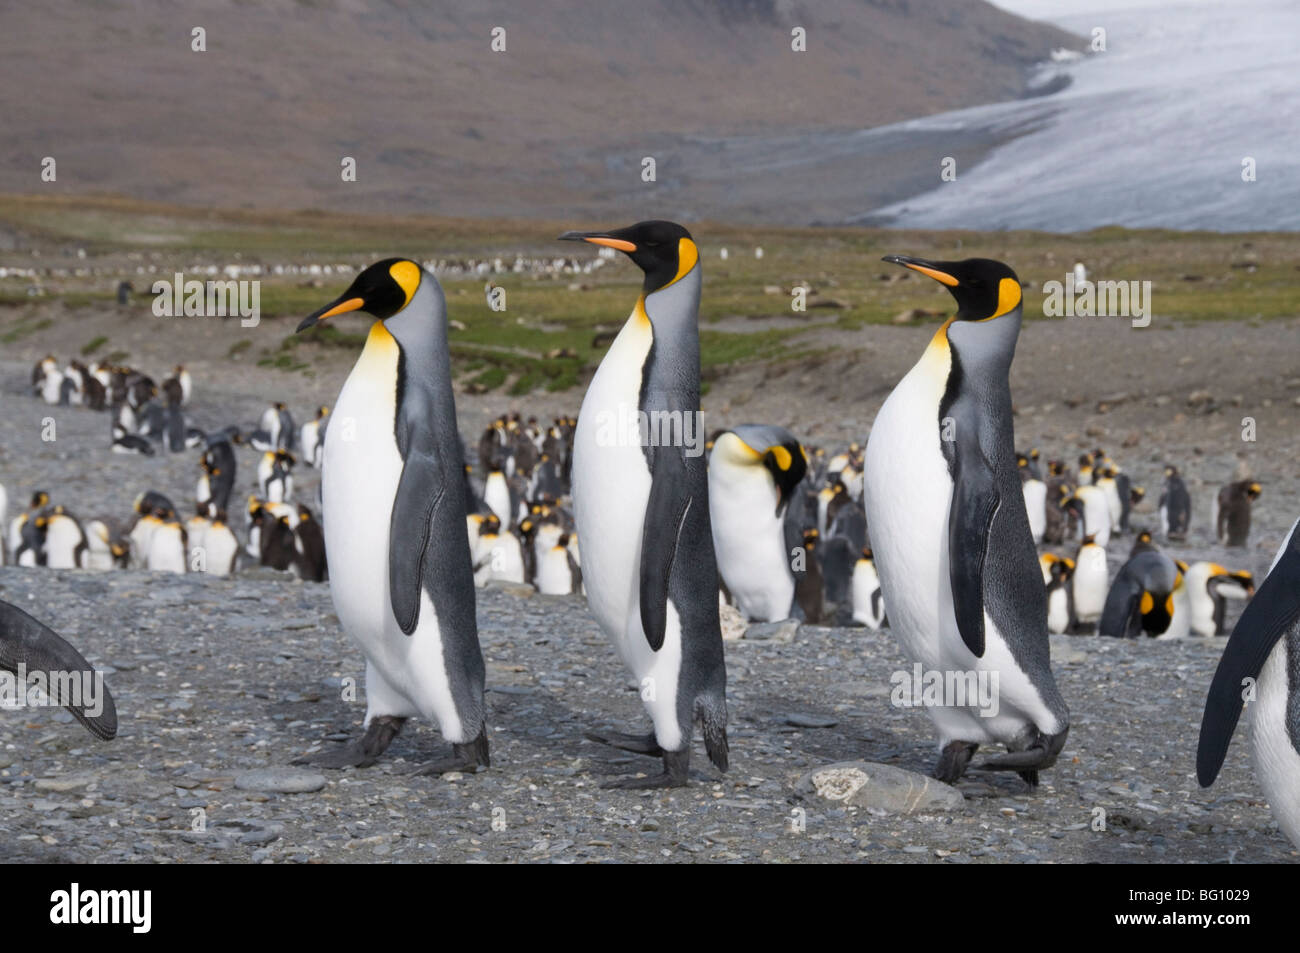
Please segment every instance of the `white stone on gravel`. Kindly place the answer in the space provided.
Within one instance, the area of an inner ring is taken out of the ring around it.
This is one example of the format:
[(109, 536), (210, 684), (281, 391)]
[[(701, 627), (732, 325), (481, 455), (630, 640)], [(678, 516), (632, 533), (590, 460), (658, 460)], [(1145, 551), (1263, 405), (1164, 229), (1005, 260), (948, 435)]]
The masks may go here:
[(802, 777), (796, 785), (797, 792), (854, 807), (882, 810), (888, 813), (913, 814), (955, 810), (963, 806), (965, 797), (957, 789), (932, 778), (892, 766), (868, 762), (841, 762), (815, 769)]
[(279, 766), (251, 770), (235, 777), (235, 786), (238, 790), (278, 793), (312, 793), (323, 789), (327, 783), (324, 775), (301, 768)]

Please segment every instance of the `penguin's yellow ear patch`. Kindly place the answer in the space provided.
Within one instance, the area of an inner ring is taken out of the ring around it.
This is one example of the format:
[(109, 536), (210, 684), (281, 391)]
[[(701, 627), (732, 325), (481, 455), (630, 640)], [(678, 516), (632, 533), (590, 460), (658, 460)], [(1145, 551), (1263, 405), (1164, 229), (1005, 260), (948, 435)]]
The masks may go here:
[(688, 238), (680, 238), (678, 248), (678, 269), (673, 281), (674, 283), (690, 271), (697, 264), (699, 256), (698, 249), (694, 242)]
[(1021, 303), (1022, 297), (1021, 287), (1016, 280), (1003, 277), (999, 283), (999, 295), (997, 311), (991, 316), (995, 318), (1008, 313), (1016, 308)]
[(1142, 595), (1139, 608), (1142, 615), (1146, 615), (1150, 613), (1154, 607), (1154, 600), (1150, 592), (1144, 591)]
[(419, 286), (420, 280), (420, 267), (413, 262), (406, 260), (395, 262), (390, 268), (389, 272), (394, 281), (400, 286), (406, 296), (403, 304), (403, 308), (409, 304)]
[(788, 471), (792, 463), (792, 457), (789, 450), (783, 446), (779, 445), (769, 447), (767, 453), (771, 454), (778, 467), (783, 471)]

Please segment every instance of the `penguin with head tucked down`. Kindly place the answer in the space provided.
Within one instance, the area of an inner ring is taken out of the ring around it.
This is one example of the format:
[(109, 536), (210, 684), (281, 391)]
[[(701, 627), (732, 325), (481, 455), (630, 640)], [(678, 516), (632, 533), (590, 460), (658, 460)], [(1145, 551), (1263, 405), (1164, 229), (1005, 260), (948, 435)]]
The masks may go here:
[(1252, 573), (1245, 571), (1232, 571), (1216, 563), (1198, 560), (1185, 570), (1188, 618), (1186, 624), (1189, 634), (1205, 637), (1227, 634), (1225, 619), (1228, 601), (1246, 601), (1253, 595), (1255, 590)]
[(445, 302), (439, 282), (414, 261), (392, 257), (365, 268), (342, 296), (302, 321), (299, 332), (344, 312), (363, 311), (374, 317), (364, 348), (335, 403), (333, 415), (355, 426), (327, 428), (323, 466), (323, 527), (331, 591), (341, 626), (361, 646), (367, 661), (365, 734), (361, 740), (338, 750), (301, 759), (331, 767), (373, 765), (411, 716), (433, 721), (453, 747), (452, 757), (423, 766), (423, 774), (476, 769), (489, 763), (485, 694), (485, 667), (477, 635), (475, 587), (467, 533), (464, 464), (453, 395)]
[(1184, 579), (1180, 566), (1162, 552), (1144, 551), (1130, 558), (1119, 571), (1108, 592), (1098, 631), (1101, 636), (1136, 638), (1145, 633), (1153, 637), (1162, 636), (1168, 631), (1175, 617), (1175, 603), (1181, 596)]
[(1262, 585), (1243, 612), (1226, 644), (1206, 698), (1197, 751), (1197, 778), (1203, 788), (1213, 784), (1223, 764), (1245, 700), (1250, 700), (1250, 738), (1256, 775), (1281, 829), (1296, 846), (1300, 847), (1300, 713), (1300, 521), (1296, 522), (1278, 551)]
[(712, 531), (719, 572), (738, 609), (749, 621), (770, 622), (790, 618), (795, 592), (795, 579), (785, 541), (784, 519), (791, 497), (806, 473), (806, 457), (798, 440), (786, 429), (767, 425), (742, 425), (718, 435), (709, 459), (708, 478)]
[(660, 776), (614, 782), (621, 787), (658, 787), (686, 785), (694, 723), (701, 722), (707, 755), (719, 769), (727, 769), (725, 670), (719, 615), (719, 582), (713, 542), (699, 397), (700, 371), (698, 320), (701, 275), (698, 250), (688, 230), (673, 222), (651, 221), (612, 231), (566, 233), (562, 239), (588, 242), (625, 252), (644, 273), (643, 288), (626, 323), (608, 350), (588, 388), (577, 422), (573, 448), (572, 494), (586, 593), (593, 613), (639, 683), (654, 730), (646, 736), (598, 735), (595, 739), (664, 759)]
[(939, 733), (936, 777), (950, 783), (960, 777), (980, 744), (1004, 744), (1009, 753), (986, 762), (989, 768), (1016, 770), (1029, 785), (1037, 784), (1039, 771), (1052, 766), (1064, 747), (1070, 718), (1051, 671), (1047, 625), (1047, 600), (1025, 506), (1015, 451), (1009, 371), (1022, 325), (1021, 282), (1006, 263), (985, 259), (946, 262), (891, 255), (886, 259), (943, 283), (957, 301), (957, 314), (942, 325), (915, 366), (890, 394), (872, 425), (866, 453), (866, 501), (873, 549), (893, 632), (910, 659), (936, 670), (998, 673), (999, 711), (989, 718), (972, 699), (927, 707)]

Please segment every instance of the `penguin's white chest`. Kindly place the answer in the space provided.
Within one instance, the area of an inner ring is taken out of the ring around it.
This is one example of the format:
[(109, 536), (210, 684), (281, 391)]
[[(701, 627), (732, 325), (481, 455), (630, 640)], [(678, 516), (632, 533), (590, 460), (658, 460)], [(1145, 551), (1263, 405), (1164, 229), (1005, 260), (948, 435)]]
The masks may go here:
[(584, 576), (591, 610), (633, 671), (636, 643), (646, 644), (639, 618), (640, 557), (645, 515), (652, 480), (636, 426), (642, 371), (652, 340), (650, 329), (634, 316), (618, 335), (594, 376), (580, 410), (574, 437), (573, 496), (576, 529), (584, 559)]
[(205, 556), (206, 570), (210, 575), (226, 576), (231, 573), (238, 546), (238, 542), (233, 533), (225, 524), (211, 525), (204, 535), (202, 544)]
[(538, 558), (537, 567), (536, 582), (539, 592), (545, 595), (567, 595), (573, 591), (573, 578), (569, 563), (567, 549), (554, 546)]
[(50, 519), (46, 542), (47, 567), (57, 569), (78, 568), (76, 551), (82, 540), (82, 534), (76, 523), (71, 518), (64, 516), (56, 516)]
[(1032, 535), (1036, 544), (1041, 542), (1046, 528), (1046, 486), (1041, 480), (1029, 479), (1022, 484), (1022, 491)]
[(865, 454), (866, 508), (876, 566), (891, 619), (891, 628), (910, 657), (932, 668), (950, 667), (948, 646), (962, 646), (956, 626), (948, 569), (948, 520), (953, 487), (939, 439), (939, 407), (946, 385), (950, 361), (946, 349), (933, 342), (922, 358), (891, 393), (873, 423)]
[(589, 387), (578, 418), (574, 438), (573, 493), (574, 513), (589, 607), (616, 650), (642, 686), (642, 699), (654, 722), (660, 744), (675, 751), (682, 737), (675, 710), (677, 680), (681, 659), (681, 637), (679, 615), (669, 599), (665, 640), (658, 653), (650, 648), (641, 623), (639, 593), (644, 520), (652, 479), (641, 443), (637, 417), (643, 368), (653, 339), (650, 323), (642, 314), (634, 313), (609, 349)]
[(503, 473), (499, 471), (492, 471), (485, 482), (484, 501), (501, 522), (502, 531), (509, 530), (513, 525), (514, 514), (512, 513), (509, 488)]
[(1081, 547), (1075, 571), (1071, 579), (1076, 616), (1080, 622), (1097, 622), (1103, 612), (1108, 591), (1108, 566), (1105, 551), (1099, 544)]
[(878, 573), (873, 562), (862, 558), (855, 565), (852, 581), (853, 599), (853, 619), (876, 631), (882, 627), (885, 612), (883, 602), (883, 594), (877, 595), (881, 589)]
[(1272, 650), (1261, 671), (1257, 684), (1257, 698), (1249, 707), (1253, 758), (1257, 777), (1281, 829), (1294, 844), (1300, 847), (1300, 757), (1291, 741), (1287, 728), (1287, 704), (1290, 692), (1287, 675), (1288, 635), (1284, 634)]
[(404, 465), (396, 441), (398, 344), (379, 322), (370, 331), (365, 349), (340, 393), (326, 437), (322, 483), (323, 529), (330, 568), (330, 591), (342, 627), (361, 648), (367, 659), (367, 721), (376, 714), (404, 717), (422, 716), (436, 721), (446, 738), (461, 741), (461, 725), (451, 696), (437, 617), (427, 593), (422, 593), (418, 625), (411, 635), (403, 634), (392, 612), (389, 576), (389, 540), (392, 509)]
[(709, 470), (709, 493), (712, 533), (718, 566), (722, 578), (741, 612), (751, 621), (764, 622), (778, 621), (789, 617), (796, 585), (785, 550), (783, 521), (776, 514), (778, 492), (766, 468), (726, 466), (716, 458)]
[(1064, 633), (1069, 627), (1069, 610), (1067, 594), (1065, 587), (1061, 586), (1049, 591), (1047, 600), (1048, 610), (1047, 620), (1049, 632), (1056, 634)]
[(186, 553), (179, 525), (166, 524), (157, 528), (150, 536), (147, 564), (149, 570), (182, 574), (186, 572)]

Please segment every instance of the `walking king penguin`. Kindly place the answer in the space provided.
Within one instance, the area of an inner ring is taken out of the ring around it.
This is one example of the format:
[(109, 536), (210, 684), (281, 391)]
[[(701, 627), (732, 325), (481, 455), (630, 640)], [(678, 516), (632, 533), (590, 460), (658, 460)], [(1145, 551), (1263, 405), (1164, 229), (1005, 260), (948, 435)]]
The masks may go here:
[(703, 432), (700, 426), (698, 310), (701, 282), (698, 249), (686, 229), (672, 222), (652, 221), (609, 232), (567, 232), (560, 239), (581, 240), (623, 251), (644, 271), (643, 289), (631, 314), (601, 362), (584, 398), (576, 429), (572, 475), (572, 497), (586, 592), (593, 614), (637, 680), (654, 729), (648, 736), (600, 735), (592, 739), (664, 759), (664, 774), (652, 778), (626, 778), (611, 785), (630, 789), (686, 785), (694, 721), (701, 720), (707, 755), (721, 771), (727, 768), (725, 669), (719, 617), (719, 584), (712, 537)]
[(1197, 759), (1197, 777), (1203, 788), (1212, 785), (1221, 768), (1245, 700), (1250, 702), (1251, 738), (1256, 774), (1281, 829), (1294, 844), (1300, 847), (1300, 719), (1295, 715), (1300, 709), (1300, 536), (1298, 520), (1277, 554), (1266, 579), (1241, 615), (1225, 647), (1208, 694), (1201, 727)]
[(866, 453), (866, 505), (874, 554), (893, 631), (911, 660), (933, 671), (974, 673), (978, 679), (997, 678), (998, 711), (981, 710), (974, 698), (928, 708), (940, 735), (936, 777), (947, 782), (958, 780), (980, 744), (1003, 743), (1010, 753), (990, 760), (984, 767), (1016, 770), (1029, 785), (1037, 784), (1039, 770), (1053, 766), (1066, 741), (1069, 714), (1050, 670), (1046, 594), (1025, 508), (1014, 446), (1009, 371), (1022, 321), (1021, 285), (1009, 266), (986, 258), (944, 263), (891, 255), (885, 259), (931, 277), (947, 287), (958, 303), (957, 314), (942, 325), (917, 363), (892, 392), (874, 421)]
[(454, 749), (453, 757), (424, 766), (419, 773), (436, 774), (488, 765), (488, 740), (485, 721), (485, 668), (477, 636), (475, 590), (467, 536), (464, 464), (455, 413), (443, 292), (435, 278), (413, 261), (392, 257), (364, 269), (341, 297), (302, 321), (299, 332), (345, 312), (364, 311), (376, 318), (361, 355), (339, 394), (326, 435), (323, 474), (323, 524), (332, 596), (341, 625), (362, 649), (367, 659), (365, 735), (344, 749), (304, 759), (328, 767), (373, 765), (409, 717), (421, 716), (435, 723)]

